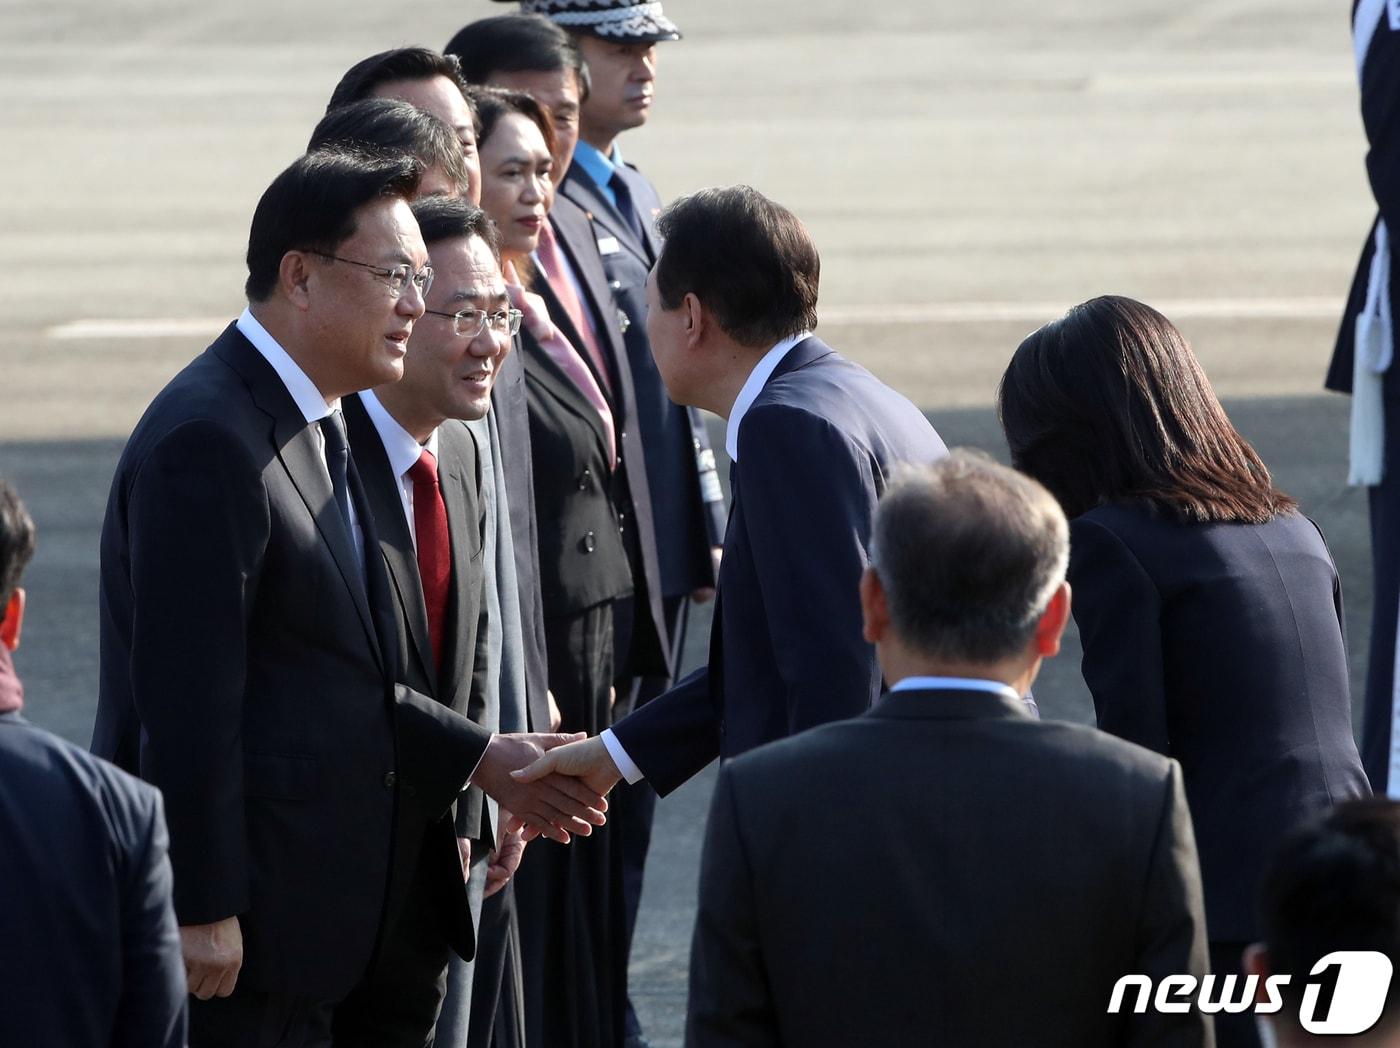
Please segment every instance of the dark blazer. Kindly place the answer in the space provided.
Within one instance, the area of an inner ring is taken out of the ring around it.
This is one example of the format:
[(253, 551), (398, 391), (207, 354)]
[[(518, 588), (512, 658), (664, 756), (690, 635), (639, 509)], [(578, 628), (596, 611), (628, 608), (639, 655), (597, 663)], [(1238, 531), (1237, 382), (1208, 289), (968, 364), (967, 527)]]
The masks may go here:
[[(438, 430), (439, 481), (447, 513), (452, 564), (441, 673), (435, 665), (413, 535), (403, 511), (398, 483), (376, 427), (357, 394), (343, 400), (351, 446), (372, 513), (394, 600), (400, 679), (404, 684), (439, 701), (490, 733), (499, 727), (487, 715), (485, 695), (487, 666), (483, 550), (484, 527), (476, 443), (460, 422), (447, 421)], [(453, 948), (470, 958), (472, 937), (460, 932), (472, 922), (456, 839), (458, 831), (473, 839), (494, 840), (490, 819), (484, 819), (484, 793), (473, 785), (463, 795), (455, 812), (426, 825), (419, 818), (400, 819), (396, 827), (394, 893), (388, 910), (392, 916), (398, 913), (423, 847), (428, 848), (441, 899), (449, 900)]]
[(1008, 1046), (1209, 1045), (1209, 1022), (1197, 1011), (1184, 1015), (1107, 1013), (1114, 983), (1126, 973), (1204, 975), (1207, 961), (1199, 877), (1180, 769), (1175, 763), (1082, 726), (1038, 721), (1016, 699), (972, 690), (890, 692), (864, 715), (764, 747), (721, 766), (705, 843), (691, 964), (687, 1045), (696, 1048), (787, 1046)]
[[(134, 430), (116, 470), (101, 539), (101, 669), (93, 750), (163, 789), (170, 830), (176, 913), (181, 924), (201, 924), (239, 915), (246, 951), (240, 986), (331, 1001), (343, 996), (365, 971), (384, 909), (396, 803), (416, 809), (430, 823), (448, 810), (489, 741), (489, 733), (428, 696), (398, 684), (392, 602), (381, 560), (364, 557), (365, 583), (311, 428), (271, 366), (232, 325), (158, 395)], [(367, 550), (378, 546), (369, 512), (360, 515)], [(356, 504), (367, 504), (352, 462), (349, 485)]]
[(60, 1045), (82, 1048), (118, 1046), (184, 1046), (186, 1034), (186, 980), (171, 896), (172, 880), (167, 854), (168, 841), (159, 792), (72, 745), (25, 722), (17, 712), (0, 715), (0, 937), (0, 968), (4, 973), (5, 1000), (0, 1012), (0, 1043), (8, 1045)]
[(625, 355), (631, 369), (656, 531), (662, 596), (674, 598), (715, 583), (710, 548), (721, 543), (725, 526), (725, 507), (717, 483), (707, 429), (699, 411), (672, 403), (653, 360), (646, 332), (646, 278), (662, 247), (653, 224), (661, 202), (653, 185), (631, 165), (620, 169), (645, 228), (640, 238), (584, 170), (573, 164), (560, 187), (559, 197), (581, 208), (590, 223), (595, 244), (604, 244), (611, 250), (599, 255), (616, 308), (627, 322), (623, 334)]
[(1226, 942), (1256, 939), (1255, 908), (1262, 869), (1282, 838), (1301, 820), (1340, 801), (1370, 793), (1354, 744), (1338, 577), (1325, 544), (1314, 523), (1292, 512), (1263, 525), (1184, 523), (1129, 504), (1096, 508), (1072, 521), (1069, 576), (1083, 649), (1083, 672), (1095, 703), (1100, 728), (1180, 761), (1199, 845), (1211, 940)]
[[(663, 608), (663, 581), (659, 564), (659, 538), (655, 524), (642, 430), (638, 422), (634, 381), (618, 326), (616, 309), (587, 215), (572, 202), (558, 197), (549, 217), (558, 243), (581, 286), (581, 302), (590, 312), (608, 368), (602, 388), (613, 415), (619, 460), (614, 479), (614, 497), (632, 570), (637, 609), (633, 621), (630, 670), (636, 675), (672, 676), (671, 651)], [(537, 275), (534, 289), (542, 295), (552, 319), (574, 346), (583, 349), (584, 342), (557, 296), (542, 275)], [(582, 357), (597, 379), (597, 369), (586, 351)]]
[(519, 595), (529, 727), (534, 732), (550, 731), (547, 664), (539, 572), (538, 533), (525, 371), (518, 338), (511, 352), (501, 361), (492, 391), (492, 414), (496, 417), (500, 442), (500, 464), (506, 489)]
[(526, 374), (531, 442), (534, 455), (535, 502), (539, 523), (540, 582), (545, 616), (569, 617), (597, 604), (627, 596), (633, 592), (633, 579), (615, 505), (615, 474), (610, 470), (605, 431), (598, 413), (565, 372), (551, 358), (527, 329), (521, 328), (520, 341)]
[(917, 407), (813, 336), (796, 345), (783, 359), (739, 425), (737, 462), (731, 477), (732, 511), (726, 535), (707, 666), (617, 723), (612, 730), (656, 791), (664, 796), (718, 756), (729, 757), (803, 729), (863, 712), (882, 690), (873, 648), (863, 640), (857, 586), (866, 565), (873, 511), (898, 464), (930, 462), (946, 453), (944, 443)]
[[(1393, 102), (1400, 94), (1400, 33), (1393, 29), (1383, 8), (1360, 75), (1360, 111), (1369, 148), (1366, 158), (1367, 176), (1380, 218), (1386, 221), (1390, 237), (1392, 260), (1400, 255), (1400, 110)], [(1374, 247), (1374, 222), (1357, 266), (1326, 379), (1326, 388), (1349, 393), (1352, 387), (1356, 319), (1364, 307)], [(1400, 325), (1400, 267), (1391, 262), (1389, 293), (1395, 315)], [(1400, 368), (1392, 367), (1382, 378), (1387, 402), (1400, 397)], [(1399, 422), (1387, 411), (1387, 423)], [(1357, 2), (1353, 0), (1351, 11), (1354, 19)]]

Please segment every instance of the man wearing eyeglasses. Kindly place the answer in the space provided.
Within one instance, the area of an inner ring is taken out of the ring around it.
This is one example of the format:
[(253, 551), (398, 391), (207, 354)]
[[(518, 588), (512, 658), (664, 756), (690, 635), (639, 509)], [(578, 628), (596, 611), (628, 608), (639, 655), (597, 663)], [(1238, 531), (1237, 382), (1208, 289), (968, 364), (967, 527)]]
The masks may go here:
[[(345, 399), (352, 451), (368, 497), (394, 592), (402, 681), (491, 730), (525, 731), (527, 711), (487, 678), (500, 664), (503, 636), (500, 630), (502, 589), (498, 573), (499, 519), (493, 509), (496, 487), (487, 416), (491, 392), (522, 314), (509, 308), (494, 228), (482, 210), (461, 199), (422, 198), (412, 208), (432, 260), (434, 277), (404, 363), (403, 379)], [(456, 823), (402, 826), (396, 848), (394, 921), (368, 976), (337, 1009), (334, 1026), (336, 1045), (423, 1045), (438, 1018), (452, 952), (470, 962), (485, 895), (497, 893), (513, 875), (524, 847), (520, 831), (506, 831), (507, 813), (473, 786), (458, 803)]]
[(563, 737), (497, 735), (428, 695), (401, 683), (390, 591), (370, 505), (348, 451), (339, 398), (396, 380), (434, 278), (409, 204), (421, 172), (415, 161), (326, 150), (303, 156), (274, 180), (255, 210), (248, 250), (248, 310), (157, 396), (132, 435), (117, 467), (101, 541), (101, 679), (93, 750), (163, 789), (170, 832), (175, 902), (190, 993), (190, 1045), (329, 1045), (333, 1009), (363, 975), (385, 932), (395, 832), (411, 817), (428, 827), (448, 818), (465, 783), (476, 783), (530, 823), (560, 840), (601, 820), (602, 799), (560, 786), (531, 796), (514, 787), (508, 770)]

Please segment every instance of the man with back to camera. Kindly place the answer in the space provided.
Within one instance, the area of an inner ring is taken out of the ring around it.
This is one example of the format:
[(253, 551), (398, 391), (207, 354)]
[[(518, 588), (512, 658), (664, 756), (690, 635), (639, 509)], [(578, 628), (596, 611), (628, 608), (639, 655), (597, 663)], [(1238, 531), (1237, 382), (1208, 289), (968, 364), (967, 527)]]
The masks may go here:
[(961, 448), (932, 466), (912, 468), (895, 480), (876, 511), (871, 561), (858, 583), (864, 631), (892, 688), (866, 714), (759, 748), (721, 766), (707, 830), (690, 971), (688, 1047), (1004, 1045), (1211, 1045), (1210, 1020), (1194, 1007), (1184, 1014), (1107, 1012), (1115, 983), (1125, 973), (1204, 975), (1207, 957), (1199, 867), (1178, 763), (1087, 727), (1036, 720), (1023, 700), (1044, 658), (1055, 656), (1069, 615), (1068, 524), (1057, 503), (1039, 483)]
[[(1259, 911), (1264, 941), (1252, 945), (1245, 953), (1245, 969), (1258, 978), (1255, 1004), (1281, 1003), (1281, 1010), (1267, 1015), (1264, 1025), (1279, 1048), (1340, 1042), (1355, 1048), (1393, 1048), (1400, 1043), (1400, 984), (1393, 972), (1400, 959), (1400, 804), (1379, 798), (1346, 802), (1293, 833), (1270, 862), (1261, 890)], [(1310, 974), (1320, 960), (1337, 951), (1372, 951), (1384, 955), (1392, 967), (1388, 993), (1361, 998), (1335, 990), (1329, 1000), (1321, 993), (1306, 1018), (1314, 1029), (1305, 1028), (1302, 1007), (1309, 982), (1326, 983)], [(1280, 975), (1289, 980), (1271, 996), (1266, 981)], [(1342, 1034), (1361, 1027), (1357, 1036), (1342, 1038), (1328, 1033)], [(1314, 1024), (1334, 1023), (1331, 1032)], [(1355, 1023), (1346, 1029), (1341, 1027), (1354, 1017)]]
[(57, 1044), (77, 1048), (135, 1045), (182, 1048), (186, 1037), (185, 982), (171, 892), (168, 840), (159, 791), (28, 722), (20, 715), (24, 694), (10, 655), (19, 647), (27, 600), (20, 578), (35, 549), (35, 526), (11, 485), (0, 478), (0, 783), (0, 886), (0, 962), (8, 990), (0, 1015), (0, 1044)]
[(726, 758), (815, 725), (862, 713), (882, 690), (873, 648), (863, 639), (856, 587), (864, 570), (875, 504), (898, 466), (931, 462), (947, 453), (943, 441), (913, 404), (813, 336), (821, 265), (815, 245), (796, 215), (746, 186), (702, 191), (672, 204), (659, 222), (666, 244), (648, 283), (650, 344), (671, 397), (726, 417), (733, 506), (726, 535), (707, 665), (593, 739), (553, 751), (517, 777), (527, 780), (555, 771), (582, 776), (600, 794), (625, 776), (630, 783), (645, 779), (663, 797), (718, 756)]
[(478, 785), (543, 832), (562, 840), (601, 819), (601, 800), (561, 784), (531, 797), (515, 792), (507, 771), (563, 737), (498, 735), (399, 683), (392, 609), (372, 518), (347, 445), (338, 398), (400, 377), (407, 342), (433, 278), (409, 204), (421, 169), (413, 159), (323, 150), (301, 157), (275, 179), (258, 203), (248, 241), (248, 308), (211, 346), (168, 384), (138, 423), (117, 467), (101, 540), (101, 688), (92, 748), (164, 788), (190, 1001), (191, 1045), (256, 1045), (277, 1029), (284, 1045), (327, 1045), (333, 1008), (362, 976), (384, 930), (396, 809), (406, 809), (427, 826), (447, 818), (466, 783)]

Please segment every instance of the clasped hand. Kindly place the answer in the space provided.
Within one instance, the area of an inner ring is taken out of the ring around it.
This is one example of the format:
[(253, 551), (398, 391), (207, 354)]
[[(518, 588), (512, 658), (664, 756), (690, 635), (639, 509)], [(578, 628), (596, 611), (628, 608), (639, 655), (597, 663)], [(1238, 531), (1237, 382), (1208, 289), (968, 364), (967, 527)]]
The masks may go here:
[[(581, 735), (574, 735), (565, 744), (557, 744), (527, 767), (511, 772), (511, 778), (520, 784), (529, 785), (560, 781), (569, 782), (601, 801), (623, 777), (600, 737), (586, 738)], [(536, 835), (537, 827), (517, 813), (516, 825), (524, 825), (526, 840)]]
[(588, 836), (595, 825), (602, 826), (606, 820), (607, 803), (603, 791), (594, 790), (586, 781), (563, 774), (540, 773), (523, 779), (511, 774), (517, 770), (539, 766), (540, 759), (570, 743), (580, 743), (587, 737), (582, 734), (500, 734), (493, 736), (471, 780), (515, 816), (516, 824), (525, 827), (529, 836), (541, 835), (568, 844), (572, 834)]

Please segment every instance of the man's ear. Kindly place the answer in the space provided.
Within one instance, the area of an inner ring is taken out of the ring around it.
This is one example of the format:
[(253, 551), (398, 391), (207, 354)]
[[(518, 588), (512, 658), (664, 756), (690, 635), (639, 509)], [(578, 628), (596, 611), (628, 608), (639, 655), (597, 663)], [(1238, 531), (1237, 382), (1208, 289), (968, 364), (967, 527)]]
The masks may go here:
[(298, 308), (304, 311), (310, 307), (309, 282), (311, 274), (310, 256), (299, 249), (285, 253), (279, 265), (278, 276), (278, 286), (283, 295)]
[(1065, 581), (1059, 584), (1035, 628), (1035, 643), (1036, 653), (1043, 658), (1053, 657), (1059, 653), (1062, 636), (1069, 620), (1071, 603), (1071, 593), (1069, 583)]
[(698, 345), (703, 338), (711, 321), (698, 297), (693, 293), (688, 293), (684, 296), (681, 307), (684, 313), (684, 328), (686, 335), (687, 346), (692, 348)]
[(26, 600), (25, 589), (17, 587), (6, 604), (0, 617), (0, 644), (12, 652), (19, 646)]
[(868, 643), (876, 644), (884, 640), (889, 630), (889, 617), (887, 597), (881, 580), (874, 567), (867, 567), (860, 580), (859, 591), (863, 622), (862, 636)]

